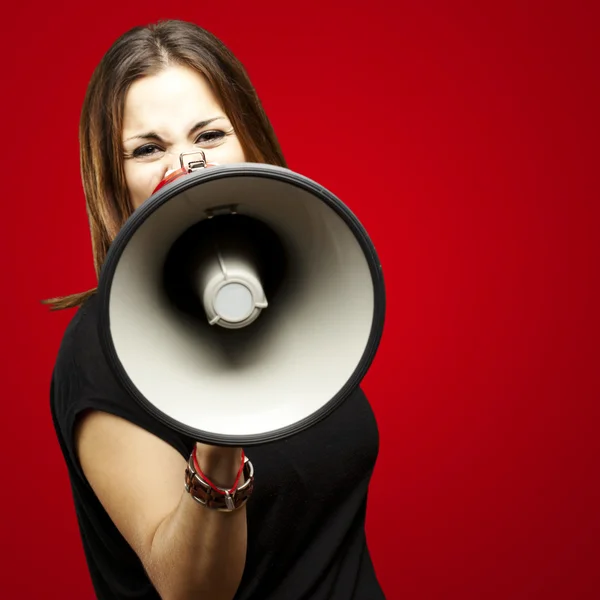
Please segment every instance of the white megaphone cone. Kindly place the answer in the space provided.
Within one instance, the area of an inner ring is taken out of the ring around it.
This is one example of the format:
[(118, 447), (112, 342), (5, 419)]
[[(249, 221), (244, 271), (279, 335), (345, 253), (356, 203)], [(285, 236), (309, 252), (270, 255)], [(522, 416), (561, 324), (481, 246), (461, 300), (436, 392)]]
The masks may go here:
[(136, 400), (163, 423), (199, 441), (221, 445), (249, 445), (263, 443), (300, 432), (330, 414), (358, 386), (371, 364), (383, 332), (385, 296), (381, 266), (367, 232), (347, 207), (330, 192), (313, 181), (284, 168), (252, 163), (212, 167), (199, 151), (200, 159), (182, 164), (130, 218), (112, 244), (101, 274), (98, 293), (101, 305), (100, 335), (110, 366)]

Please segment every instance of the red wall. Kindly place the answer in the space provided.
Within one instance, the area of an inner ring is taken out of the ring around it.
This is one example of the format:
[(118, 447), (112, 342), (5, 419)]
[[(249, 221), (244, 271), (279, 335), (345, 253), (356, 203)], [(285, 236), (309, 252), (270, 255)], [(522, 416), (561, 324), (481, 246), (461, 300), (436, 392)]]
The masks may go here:
[(388, 290), (388, 318), (383, 343), (365, 385), (380, 424), (382, 446), (370, 496), (368, 534), (374, 562), (388, 598), (408, 600), (593, 599), (600, 597), (599, 435), (598, 299), (598, 130), (593, 133), (598, 107), (598, 37), (591, 2), (416, 2), (341, 2), (169, 3), (152, 1), (83, 3), (65, 9), (56, 3), (11, 3), (2, 33), (2, 120), (3, 184), (0, 247), (3, 412), (0, 456), (3, 480), (0, 511), (3, 546), (1, 598), (92, 599), (65, 472), (48, 409), (48, 386), (56, 350), (70, 314), (49, 314), (36, 302), (42, 297), (86, 289), (95, 284), (79, 173), (77, 129), (80, 106), (92, 70), (112, 41), (129, 27), (163, 18), (190, 19), (219, 35), (245, 63), (270, 115), (292, 168), (324, 184), (350, 206), (367, 227), (383, 260)]

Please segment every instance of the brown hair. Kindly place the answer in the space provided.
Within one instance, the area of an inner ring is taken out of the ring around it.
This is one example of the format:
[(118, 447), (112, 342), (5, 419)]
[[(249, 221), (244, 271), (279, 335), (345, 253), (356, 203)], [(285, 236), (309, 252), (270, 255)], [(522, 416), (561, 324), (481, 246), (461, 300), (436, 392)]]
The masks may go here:
[[(192, 23), (174, 20), (168, 20), (142, 27), (135, 27), (121, 36), (106, 53), (92, 75), (83, 104), (79, 128), (81, 172), (91, 235), (95, 271), (98, 276), (112, 241), (133, 211), (126, 184), (123, 167), (122, 131), (124, 102), (127, 91), (133, 82), (143, 77), (155, 74), (170, 65), (180, 65), (190, 67), (206, 78), (236, 132), (247, 161), (271, 164), (285, 167), (286, 163), (274, 132), (244, 67), (225, 45), (212, 34)], [(97, 290), (93, 289), (89, 291), (43, 301), (55, 310), (79, 306)]]

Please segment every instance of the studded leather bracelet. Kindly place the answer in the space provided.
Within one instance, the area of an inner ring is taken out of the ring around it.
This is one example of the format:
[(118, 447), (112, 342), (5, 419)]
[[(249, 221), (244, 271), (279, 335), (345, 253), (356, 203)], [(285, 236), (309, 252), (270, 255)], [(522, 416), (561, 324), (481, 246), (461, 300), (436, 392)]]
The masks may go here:
[[(254, 468), (249, 459), (242, 453), (240, 469), (233, 487), (229, 489), (222, 488), (213, 484), (202, 472), (198, 464), (195, 449), (191, 452), (185, 472), (185, 488), (195, 501), (207, 508), (223, 512), (231, 512), (240, 508), (245, 505), (252, 493), (254, 484)], [(241, 486), (238, 485), (242, 472), (245, 480)]]

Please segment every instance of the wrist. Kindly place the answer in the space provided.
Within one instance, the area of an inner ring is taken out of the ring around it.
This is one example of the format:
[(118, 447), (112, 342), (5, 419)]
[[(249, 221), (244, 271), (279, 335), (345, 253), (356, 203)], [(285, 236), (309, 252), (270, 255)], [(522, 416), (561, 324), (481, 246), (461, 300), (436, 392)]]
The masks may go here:
[[(195, 446), (195, 452), (198, 463), (203, 472), (219, 487), (227, 488), (234, 484), (242, 458), (242, 448), (234, 447), (220, 447), (203, 444), (198, 442)], [(243, 483), (243, 474), (240, 483)]]

